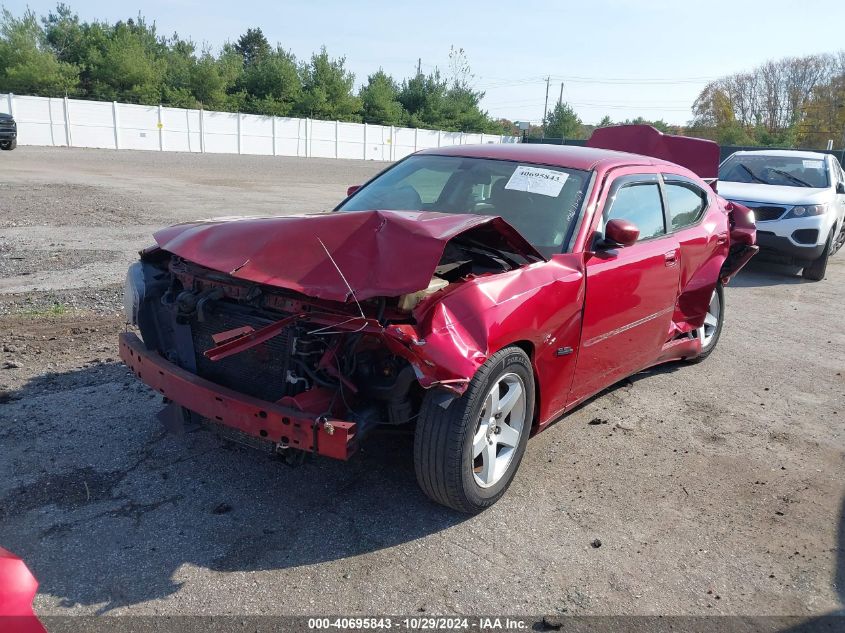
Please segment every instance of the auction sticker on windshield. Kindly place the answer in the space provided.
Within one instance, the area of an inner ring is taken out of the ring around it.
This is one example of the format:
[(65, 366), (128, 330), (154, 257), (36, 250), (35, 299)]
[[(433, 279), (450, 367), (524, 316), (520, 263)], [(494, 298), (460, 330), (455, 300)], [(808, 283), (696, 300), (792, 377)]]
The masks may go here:
[(551, 197), (557, 197), (568, 178), (568, 174), (548, 169), (529, 166), (519, 165), (514, 172), (506, 185), (505, 189), (535, 193)]

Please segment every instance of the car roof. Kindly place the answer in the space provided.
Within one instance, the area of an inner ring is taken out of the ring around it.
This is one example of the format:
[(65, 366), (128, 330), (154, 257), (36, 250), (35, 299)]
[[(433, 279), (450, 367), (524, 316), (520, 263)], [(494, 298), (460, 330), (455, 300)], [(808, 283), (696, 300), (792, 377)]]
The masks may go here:
[(795, 150), (784, 150), (764, 149), (762, 150), (748, 150), (738, 151), (733, 154), (738, 155), (753, 155), (776, 156), (802, 158), (824, 160), (828, 154), (818, 152)]
[(630, 165), (665, 165), (669, 163), (641, 155), (609, 150), (568, 145), (512, 143), (478, 145), (463, 145), (425, 149), (416, 154), (453, 156), (502, 160), (508, 160), (584, 170), (591, 170), (601, 167), (605, 169)]

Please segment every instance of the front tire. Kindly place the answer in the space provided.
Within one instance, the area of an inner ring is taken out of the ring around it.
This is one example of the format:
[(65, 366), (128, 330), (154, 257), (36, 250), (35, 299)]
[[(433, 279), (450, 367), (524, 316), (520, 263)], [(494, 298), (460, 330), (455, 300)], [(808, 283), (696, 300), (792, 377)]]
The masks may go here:
[(826, 242), (824, 250), (820, 256), (809, 265), (803, 268), (802, 272), (802, 276), (806, 279), (813, 281), (821, 281), (825, 275), (828, 262), (831, 254), (833, 239), (833, 232), (832, 230)]
[(17, 145), (16, 139), (12, 140), (0, 142), (0, 149), (7, 151), (10, 151), (15, 149)]
[(437, 392), (428, 392), (424, 398), (415, 434), (414, 459), (418, 483), (427, 496), (438, 503), (465, 513), (477, 513), (495, 503), (509, 487), (524, 454), (534, 417), (534, 379), (531, 363), (524, 351), (517, 347), (507, 347), (493, 355), (479, 368), (462, 397), (452, 401), (446, 409), (440, 405)]

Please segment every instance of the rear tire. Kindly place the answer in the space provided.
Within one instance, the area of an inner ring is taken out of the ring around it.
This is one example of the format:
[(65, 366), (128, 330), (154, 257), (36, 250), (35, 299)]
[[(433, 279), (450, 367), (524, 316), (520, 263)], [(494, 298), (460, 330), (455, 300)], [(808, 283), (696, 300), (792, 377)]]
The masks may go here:
[(428, 392), (423, 401), (415, 434), (414, 457), (417, 480), (424, 493), (438, 503), (465, 513), (477, 513), (495, 503), (507, 490), (523, 457), (534, 417), (534, 383), (533, 370), (528, 356), (519, 347), (507, 347), (494, 354), (476, 372), (463, 396), (450, 402), (446, 410), (440, 405), (437, 391)]
[(0, 142), (0, 150), (10, 151), (15, 149), (17, 145), (16, 139), (13, 140)]
[(689, 362), (696, 363), (701, 362), (707, 358), (715, 348), (719, 340), (723, 325), (725, 309), (724, 306), (724, 295), (722, 283), (718, 281), (713, 292), (704, 324), (695, 331), (695, 336), (701, 341), (702, 345), (701, 352), (698, 356), (688, 359)]
[(828, 262), (831, 254), (833, 238), (833, 231), (831, 231), (826, 242), (824, 250), (820, 256), (809, 265), (803, 268), (802, 272), (802, 276), (806, 279), (813, 281), (820, 281), (824, 279)]

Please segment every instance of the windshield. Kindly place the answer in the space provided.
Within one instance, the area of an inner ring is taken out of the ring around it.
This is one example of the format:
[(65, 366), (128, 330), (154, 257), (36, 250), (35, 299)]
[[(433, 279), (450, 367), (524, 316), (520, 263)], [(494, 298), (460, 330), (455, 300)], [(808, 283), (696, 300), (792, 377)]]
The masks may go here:
[(589, 178), (589, 172), (578, 170), (505, 161), (451, 156), (417, 155), (400, 162), (377, 177), (336, 209), (340, 211), (383, 210), (430, 211), (500, 216), (513, 226), (544, 256), (562, 252), (577, 221)]
[(763, 184), (796, 187), (804, 187), (823, 188), (829, 185), (827, 169), (823, 159), (767, 155), (763, 154), (741, 155), (734, 154), (721, 165), (719, 172), (719, 181)]

